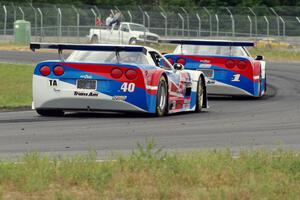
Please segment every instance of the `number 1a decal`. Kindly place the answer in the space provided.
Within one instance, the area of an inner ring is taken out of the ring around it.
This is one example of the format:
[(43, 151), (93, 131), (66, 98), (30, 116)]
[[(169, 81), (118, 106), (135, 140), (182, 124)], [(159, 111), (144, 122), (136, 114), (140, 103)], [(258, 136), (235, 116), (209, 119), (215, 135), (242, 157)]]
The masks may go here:
[(234, 77), (230, 80), (233, 82), (240, 82), (240, 74), (236, 74), (232, 76)]
[(132, 83), (124, 82), (121, 87), (121, 89), (120, 87), (121, 91), (126, 92), (134, 92), (135, 88), (135, 83)]

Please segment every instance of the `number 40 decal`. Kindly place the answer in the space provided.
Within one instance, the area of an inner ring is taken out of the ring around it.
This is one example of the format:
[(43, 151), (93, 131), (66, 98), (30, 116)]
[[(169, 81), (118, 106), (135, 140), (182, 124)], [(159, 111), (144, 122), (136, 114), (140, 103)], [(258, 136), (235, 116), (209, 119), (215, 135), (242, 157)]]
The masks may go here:
[(237, 74), (233, 75), (233, 76), (231, 80), (233, 82), (240, 82), (240, 74)]
[(135, 83), (132, 83), (124, 82), (121, 87), (121, 89), (120, 87), (121, 91), (126, 92), (134, 92), (135, 88)]

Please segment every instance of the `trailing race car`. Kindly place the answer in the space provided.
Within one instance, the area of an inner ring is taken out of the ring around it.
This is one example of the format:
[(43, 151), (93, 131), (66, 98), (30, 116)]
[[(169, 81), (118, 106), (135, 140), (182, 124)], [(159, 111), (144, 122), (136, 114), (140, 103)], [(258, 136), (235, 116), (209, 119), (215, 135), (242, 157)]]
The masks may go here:
[[(207, 102), (205, 76), (201, 71), (194, 71), (184, 70), (182, 64), (176, 64), (172, 65), (157, 51), (151, 48), (135, 45), (101, 45), (57, 44), (35, 43), (31, 43), (30, 48), (34, 51), (42, 48), (57, 49), (61, 57), (61, 61), (45, 61), (37, 64), (33, 76), (33, 108), (39, 114), (45, 116), (52, 116), (63, 115), (65, 111), (116, 111), (127, 112), (131, 111), (149, 113), (157, 116), (161, 116), (171, 113), (190, 111), (200, 112), (202, 108), (207, 108)], [(64, 61), (62, 54), (62, 50), (76, 50)]]
[(253, 42), (224, 41), (220, 40), (176, 40), (163, 40), (162, 42), (178, 44), (177, 48), (174, 50), (173, 54), (164, 55), (172, 64), (179, 63), (185, 66), (185, 69), (196, 70), (202, 71), (207, 76), (207, 90), (208, 94), (219, 95), (245, 95), (255, 97), (262, 97), (266, 92), (266, 78), (265, 61), (263, 61), (263, 56), (257, 56), (255, 59), (251, 57), (245, 46), (254, 46)]

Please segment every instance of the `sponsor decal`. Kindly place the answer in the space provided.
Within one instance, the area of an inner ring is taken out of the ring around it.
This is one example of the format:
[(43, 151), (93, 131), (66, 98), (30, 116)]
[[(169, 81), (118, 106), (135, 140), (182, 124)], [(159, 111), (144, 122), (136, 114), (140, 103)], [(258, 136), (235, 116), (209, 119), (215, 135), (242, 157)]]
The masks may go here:
[(127, 98), (127, 96), (113, 96), (112, 99), (113, 100), (125, 101)]
[(80, 75), (80, 78), (87, 79), (92, 79), (92, 77), (93, 76), (89, 75), (85, 74), (87, 75)]
[(49, 80), (49, 86), (53, 87), (57, 87), (58, 85), (58, 83), (59, 81), (55, 79), (53, 80)]
[(213, 65), (209, 64), (201, 63), (201, 65), (200, 63), (198, 67), (201, 68), (209, 68)]
[(206, 63), (210, 63), (210, 60), (201, 60), (198, 62)]
[(74, 96), (85, 96), (94, 97), (98, 97), (99, 94), (95, 92), (88, 92), (74, 91)]
[(213, 80), (207, 80), (207, 84), (215, 84), (215, 81)]
[(233, 75), (233, 76), (231, 80), (233, 82), (240, 82), (240, 74), (237, 74)]

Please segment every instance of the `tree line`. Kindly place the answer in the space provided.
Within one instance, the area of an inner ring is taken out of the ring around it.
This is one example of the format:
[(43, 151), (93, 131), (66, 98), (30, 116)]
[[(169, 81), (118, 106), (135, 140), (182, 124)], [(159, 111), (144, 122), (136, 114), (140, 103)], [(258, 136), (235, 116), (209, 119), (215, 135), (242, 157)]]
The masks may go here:
[[(25, 2), (34, 4), (37, 3), (60, 4), (72, 4), (77, 5), (84, 4), (99, 5), (103, 5), (110, 6), (108, 5), (121, 6), (130, 6), (141, 5), (158, 6), (156, 5), (165, 6), (177, 6), (192, 7), (201, 6), (201, 7), (205, 6), (209, 7), (230, 6), (249, 6), (253, 7), (258, 6), (266, 6), (270, 7), (277, 6), (300, 6), (300, 0), (150, 0), (94, 0), (25, 0)], [(14, 0), (13, 2), (20, 3), (24, 3), (24, 0)], [(11, 2), (7, 0), (0, 0), (0, 2)]]

